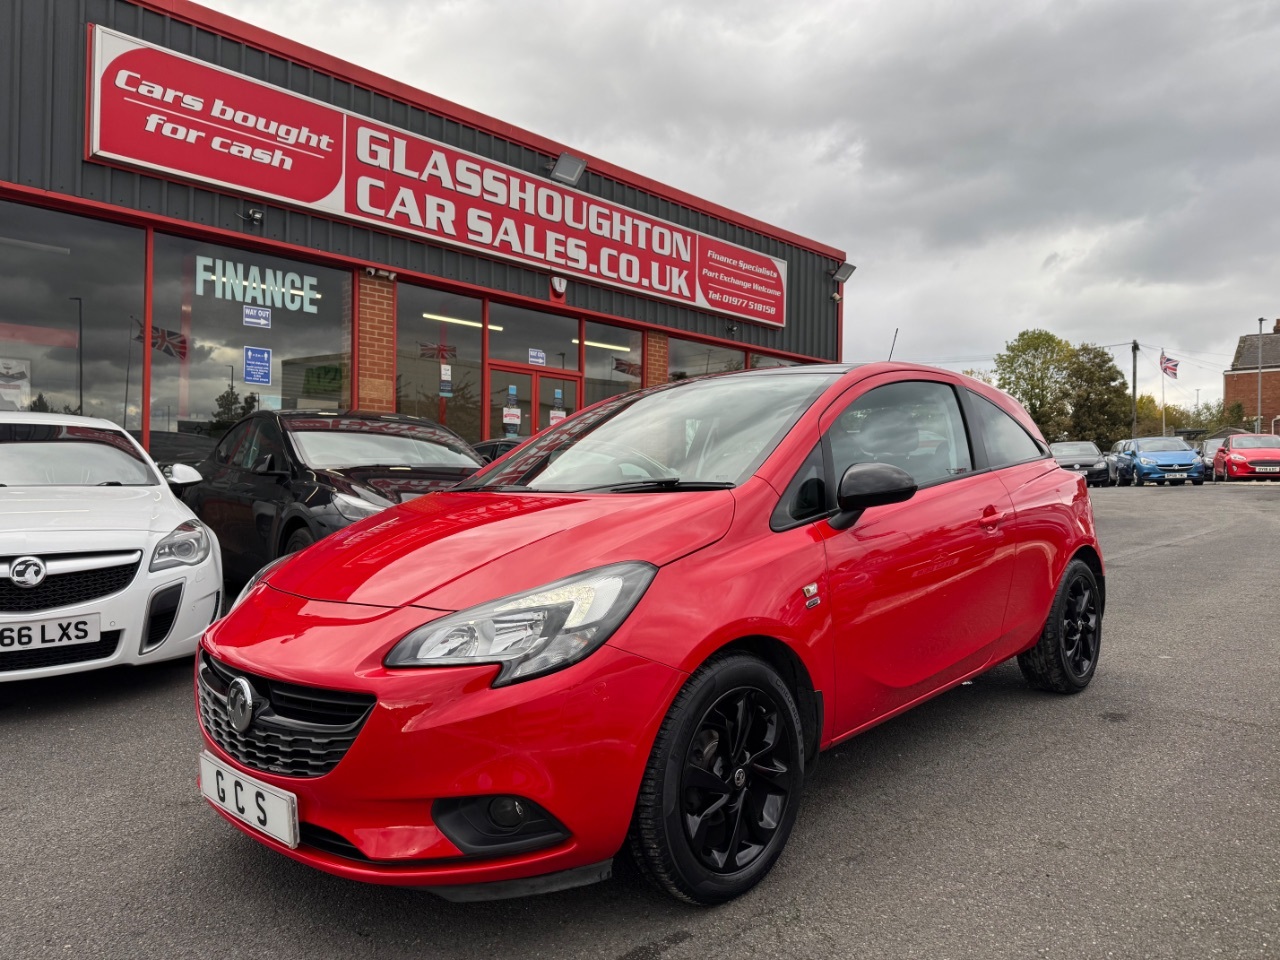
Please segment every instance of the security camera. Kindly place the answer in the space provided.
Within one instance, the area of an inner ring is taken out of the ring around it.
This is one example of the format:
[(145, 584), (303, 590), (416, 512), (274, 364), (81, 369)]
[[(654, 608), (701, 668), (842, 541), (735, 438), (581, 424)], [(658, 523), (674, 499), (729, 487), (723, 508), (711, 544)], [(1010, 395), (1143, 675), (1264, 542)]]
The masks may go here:
[(366, 276), (372, 278), (376, 276), (377, 272), (375, 268), (370, 267), (366, 267), (365, 272)]
[(831, 294), (831, 298), (834, 302), (839, 303), (842, 301), (842, 295), (838, 292), (834, 292)]

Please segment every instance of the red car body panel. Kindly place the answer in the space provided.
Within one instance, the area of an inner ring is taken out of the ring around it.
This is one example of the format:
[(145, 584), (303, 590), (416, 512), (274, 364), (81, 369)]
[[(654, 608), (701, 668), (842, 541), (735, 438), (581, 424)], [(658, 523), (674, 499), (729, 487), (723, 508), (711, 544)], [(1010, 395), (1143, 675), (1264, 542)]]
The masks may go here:
[[(1043, 441), (1023, 410), (998, 391), (959, 375), (899, 364), (875, 364), (849, 371), (812, 404), (751, 478), (732, 490), (657, 494), (446, 492), (421, 498), (349, 527), (268, 574), (243, 603), (207, 632), (202, 646), (233, 668), (298, 684), (374, 694), (378, 700), (353, 746), (331, 772), (314, 778), (283, 777), (242, 766), (206, 735), (206, 747), (223, 761), (297, 795), (299, 819), (342, 835), (375, 864), (304, 846), (292, 851), (233, 820), (235, 825), (266, 845), (326, 871), (371, 882), (440, 885), (527, 878), (608, 860), (624, 842), (643, 771), (660, 724), (688, 675), (717, 650), (748, 637), (785, 645), (802, 664), (823, 705), (822, 746), (830, 745), (1035, 644), (1064, 570), (1073, 555), (1086, 550), (1101, 565), (1085, 481), (1046, 458), (926, 486), (906, 502), (870, 509), (848, 530), (835, 530), (826, 519), (775, 532), (769, 517), (796, 471), (840, 410), (863, 392), (896, 379), (928, 379), (971, 390), (999, 405)], [(659, 571), (632, 613), (601, 649), (557, 673), (492, 688), (496, 665), (388, 670), (383, 658), (407, 632), (438, 617), (605, 564), (630, 559), (652, 563)], [(431, 803), (440, 798), (504, 793), (528, 797), (552, 813), (572, 835), (557, 847), (506, 858), (468, 859), (431, 821)], [(802, 590), (816, 585), (816, 605)]]

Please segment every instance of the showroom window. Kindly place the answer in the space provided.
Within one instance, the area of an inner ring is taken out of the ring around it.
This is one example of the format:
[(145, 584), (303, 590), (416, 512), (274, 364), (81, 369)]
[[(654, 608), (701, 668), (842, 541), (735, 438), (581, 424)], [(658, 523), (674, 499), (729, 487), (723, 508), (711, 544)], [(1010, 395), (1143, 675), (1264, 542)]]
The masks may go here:
[(578, 343), (579, 319), (491, 302), (489, 309), (489, 360), (547, 367), (551, 369), (578, 370), (579, 348)]
[(744, 370), (746, 357), (744, 352), (695, 342), (670, 338), (668, 342), (668, 374), (670, 380), (675, 381), (705, 374), (740, 370)]
[(139, 435), (142, 413), (145, 234), (143, 230), (0, 200), (0, 377), (0, 410), (75, 412), (112, 421)]
[(762, 355), (754, 353), (750, 355), (750, 369), (756, 369), (779, 368), (796, 366), (800, 365), (799, 361)]
[(585, 325), (585, 352), (584, 407), (606, 398), (638, 389), (642, 384), (642, 372), (643, 334), (640, 332), (588, 321)]
[(351, 273), (251, 251), (156, 233), (154, 244), (151, 417), (151, 452), (158, 460), (199, 460), (232, 423), (255, 408), (341, 410), (351, 406)]
[(397, 288), (396, 347), (396, 409), (399, 413), (428, 418), (448, 427), (471, 443), (478, 442), (482, 434), (482, 331), (483, 305), (482, 300), (400, 283)]

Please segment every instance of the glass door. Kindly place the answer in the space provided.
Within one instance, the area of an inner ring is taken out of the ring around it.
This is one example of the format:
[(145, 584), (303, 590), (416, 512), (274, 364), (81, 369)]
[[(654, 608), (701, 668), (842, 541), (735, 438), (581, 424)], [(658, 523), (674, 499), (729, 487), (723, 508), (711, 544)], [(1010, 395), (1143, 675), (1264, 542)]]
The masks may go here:
[(523, 438), (531, 436), (534, 431), (532, 419), (534, 388), (534, 377), (530, 374), (491, 367), (489, 379), (490, 404), (488, 434), (488, 439), (507, 438)]
[(539, 398), (537, 427), (539, 431), (555, 424), (577, 410), (577, 381), (540, 374), (536, 376), (537, 392)]
[(511, 438), (525, 438), (556, 424), (579, 408), (580, 380), (563, 376), (559, 370), (554, 373), (529, 372), (491, 364), (489, 368), (489, 410), (488, 439)]

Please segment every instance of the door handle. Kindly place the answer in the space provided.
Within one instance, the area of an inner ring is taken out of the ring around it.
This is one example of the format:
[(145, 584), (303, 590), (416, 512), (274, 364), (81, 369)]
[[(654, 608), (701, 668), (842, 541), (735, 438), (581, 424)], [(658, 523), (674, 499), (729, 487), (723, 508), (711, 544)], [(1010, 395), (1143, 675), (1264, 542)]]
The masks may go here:
[(995, 532), (998, 527), (1000, 520), (1000, 516), (994, 506), (988, 505), (983, 511), (979, 523), (982, 528), (988, 532)]

